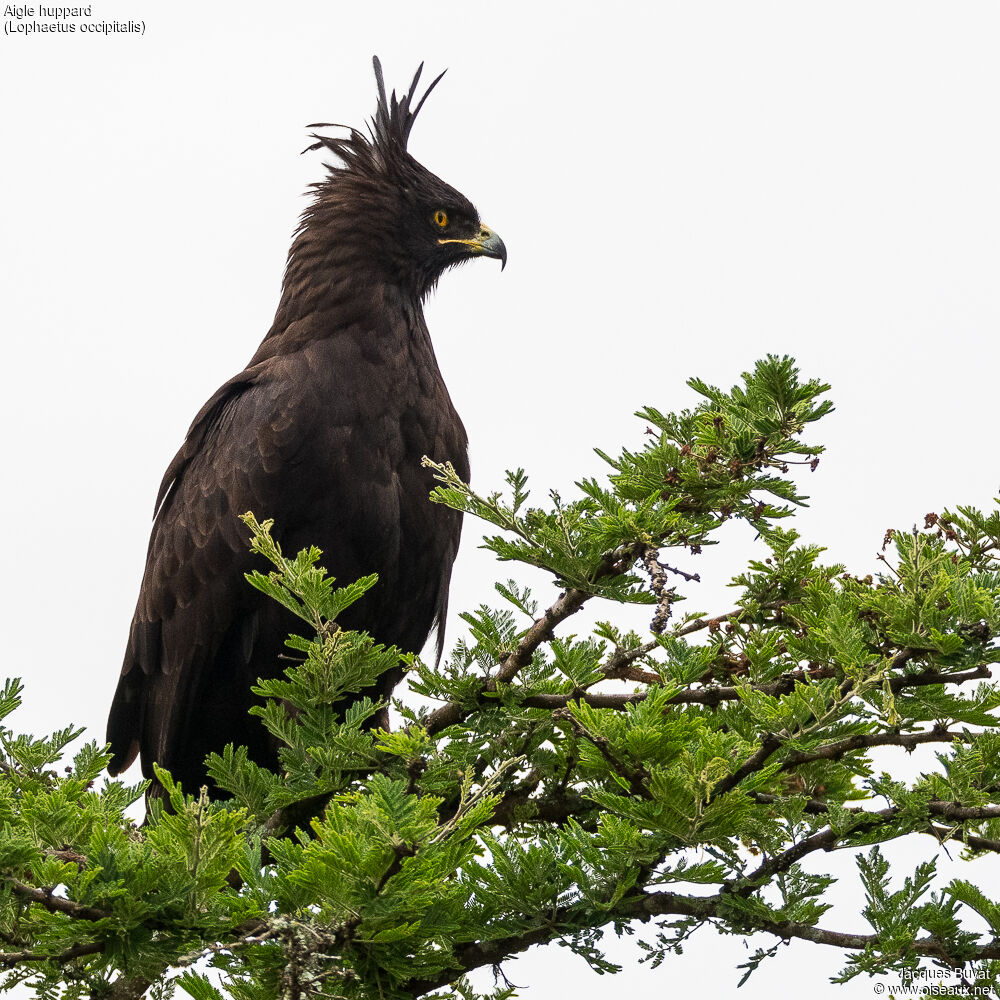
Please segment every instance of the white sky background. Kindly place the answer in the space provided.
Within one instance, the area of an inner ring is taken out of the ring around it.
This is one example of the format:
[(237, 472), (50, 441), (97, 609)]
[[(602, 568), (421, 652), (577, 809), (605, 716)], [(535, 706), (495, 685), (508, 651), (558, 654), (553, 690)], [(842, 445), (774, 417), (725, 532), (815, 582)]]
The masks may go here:
[[(375, 107), (371, 54), (381, 55), (388, 85), (405, 88), (417, 63), (450, 71), (422, 112), (410, 144), (417, 159), (468, 195), (509, 246), (507, 271), (484, 259), (446, 276), (426, 310), (442, 369), (471, 437), (474, 482), (484, 491), (501, 485), (504, 469), (523, 464), (540, 495), (603, 469), (591, 448), (641, 444), (643, 425), (630, 415), (646, 402), (668, 411), (696, 401), (683, 382), (694, 374), (726, 387), (765, 352), (793, 353), (805, 374), (832, 382), (837, 411), (809, 434), (830, 449), (806, 484), (813, 505), (797, 519), (799, 530), (857, 573), (872, 572), (886, 526), (908, 527), (949, 503), (990, 504), (1000, 479), (994, 442), (1000, 257), (1000, 6), (973, 2), (555, 4), (357, 3), (157, 3), (95, 2), (94, 18), (146, 20), (145, 36), (0, 38), (3, 139), (0, 328), (3, 332), (2, 673), (24, 676), (28, 695), (14, 726), (39, 733), (75, 721), (100, 740), (141, 575), (155, 490), (194, 413), (219, 384), (243, 367), (271, 322), (287, 247), (309, 182), (322, 177), (321, 154), (301, 155), (308, 121), (363, 123)], [(533, 998), (559, 989), (590, 998), (623, 989), (645, 994), (735, 990), (744, 943), (705, 931), (656, 972), (640, 966), (632, 943), (611, 948), (628, 970), (615, 980), (600, 979), (562, 948), (538, 949), (503, 968)], [(842, 958), (830, 949), (795, 943), (753, 977), (740, 995), (872, 996), (872, 984), (828, 985)], [(692, 604), (719, 613), (732, 605), (723, 585), (751, 549), (751, 532), (736, 524), (722, 547), (689, 567), (706, 577)], [(477, 525), (469, 521), (452, 588), (452, 614), (492, 598), (493, 558), (475, 548)], [(821, 922), (837, 930), (869, 930), (852, 909), (854, 873), (849, 857), (832, 854), (812, 863), (844, 874), (843, 905)], [(934, 848), (928, 841), (903, 854), (916, 860)]]

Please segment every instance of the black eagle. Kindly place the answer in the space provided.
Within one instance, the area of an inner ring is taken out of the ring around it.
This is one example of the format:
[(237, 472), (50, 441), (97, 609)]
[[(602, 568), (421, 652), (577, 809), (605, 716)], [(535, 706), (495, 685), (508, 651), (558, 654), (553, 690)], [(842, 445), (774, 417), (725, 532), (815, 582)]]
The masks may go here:
[[(156, 761), (192, 791), (206, 781), (204, 757), (230, 743), (247, 746), (253, 760), (274, 764), (276, 754), (265, 728), (249, 715), (256, 678), (278, 676), (284, 639), (295, 626), (288, 612), (247, 585), (242, 575), (253, 568), (246, 529), (236, 516), (248, 510), (276, 519), (275, 536), (288, 553), (314, 543), (323, 549), (326, 568), (344, 583), (375, 571), (378, 585), (343, 615), (340, 624), (407, 651), (419, 651), (436, 623), (440, 653), (450, 577), (462, 527), (459, 513), (427, 501), (433, 482), (420, 463), (422, 455), (452, 462), (463, 479), (468, 477), (467, 436), (440, 374), (421, 303), (447, 267), (477, 255), (507, 260), (503, 241), (482, 223), (472, 202), (415, 161), (405, 148), (415, 118), (440, 75), (416, 102), (421, 65), (405, 95), (387, 97), (380, 62), (373, 59), (379, 102), (367, 136), (353, 129), (347, 137), (310, 136), (340, 159), (319, 183), (292, 242), (274, 323), (245, 369), (221, 386), (198, 413), (161, 483), (143, 579), (108, 724), (112, 776), (139, 758), (146, 778)], [(402, 675), (400, 670), (384, 673), (373, 696), (387, 696)]]

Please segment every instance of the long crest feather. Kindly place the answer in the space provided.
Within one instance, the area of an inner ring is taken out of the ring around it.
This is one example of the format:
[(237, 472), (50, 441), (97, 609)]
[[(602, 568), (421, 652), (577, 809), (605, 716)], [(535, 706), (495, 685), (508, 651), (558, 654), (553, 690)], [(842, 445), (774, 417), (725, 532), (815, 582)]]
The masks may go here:
[[(373, 56), (373, 65), (378, 91), (378, 103), (375, 114), (368, 125), (368, 137), (351, 127), (349, 137), (329, 137), (310, 132), (310, 138), (317, 140), (302, 152), (325, 148), (335, 153), (347, 168), (367, 172), (378, 169), (391, 172), (403, 166), (408, 158), (407, 143), (415, 120), (427, 98), (445, 74), (444, 70), (431, 82), (415, 105), (416, 95), (424, 64), (418, 66), (408, 90), (402, 97), (398, 97), (395, 90), (387, 95), (381, 62), (377, 56)], [(317, 123), (306, 128), (332, 127), (327, 123)]]
[(379, 103), (374, 121), (375, 131), (375, 143), (384, 154), (390, 154), (390, 148), (396, 152), (405, 152), (410, 132), (414, 122), (427, 97), (434, 89), (447, 71), (442, 71), (430, 84), (418, 102), (413, 106), (424, 65), (423, 62), (418, 66), (407, 92), (403, 97), (398, 99), (395, 90), (387, 97), (381, 63), (377, 56), (373, 56), (373, 64), (379, 92)]

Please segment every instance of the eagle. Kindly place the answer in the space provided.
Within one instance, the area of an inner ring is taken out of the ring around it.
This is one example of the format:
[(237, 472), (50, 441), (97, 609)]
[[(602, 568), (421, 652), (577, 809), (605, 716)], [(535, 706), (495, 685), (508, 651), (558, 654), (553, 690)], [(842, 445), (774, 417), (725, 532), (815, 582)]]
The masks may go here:
[[(160, 484), (141, 586), (108, 723), (109, 773), (117, 776), (139, 757), (144, 777), (153, 778), (153, 763), (168, 769), (190, 792), (207, 783), (205, 757), (232, 742), (264, 766), (278, 763), (273, 739), (248, 710), (257, 702), (250, 688), (259, 678), (279, 676), (284, 641), (295, 626), (289, 612), (248, 585), (243, 576), (254, 568), (245, 527), (237, 516), (248, 510), (275, 520), (274, 535), (286, 552), (319, 545), (328, 570), (344, 583), (374, 572), (379, 582), (337, 622), (407, 652), (419, 652), (436, 625), (440, 658), (450, 578), (461, 532), (461, 514), (428, 501), (433, 482), (422, 456), (450, 462), (468, 480), (467, 435), (440, 374), (422, 305), (445, 269), (474, 257), (491, 257), (506, 265), (506, 246), (467, 198), (421, 165), (407, 151), (408, 138), (419, 111), (444, 74), (437, 76), (417, 101), (422, 63), (405, 94), (387, 96), (380, 61), (373, 58), (379, 103), (366, 131), (333, 137), (313, 132), (308, 150), (326, 149), (335, 155), (293, 235), (273, 324), (245, 368), (222, 385), (200, 409)], [(386, 698), (403, 674), (401, 667), (384, 673), (368, 696)]]

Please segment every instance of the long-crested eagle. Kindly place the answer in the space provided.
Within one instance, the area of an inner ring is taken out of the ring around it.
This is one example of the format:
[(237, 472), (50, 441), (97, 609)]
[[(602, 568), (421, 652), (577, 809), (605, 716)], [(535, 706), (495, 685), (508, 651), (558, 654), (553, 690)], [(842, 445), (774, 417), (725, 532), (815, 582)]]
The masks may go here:
[[(378, 105), (367, 136), (354, 129), (345, 138), (312, 134), (313, 146), (337, 154), (293, 237), (274, 323), (245, 369), (222, 385), (199, 411), (160, 485), (145, 570), (108, 726), (114, 776), (139, 757), (145, 777), (157, 762), (192, 791), (206, 781), (204, 758), (229, 743), (244, 747), (262, 764), (276, 761), (273, 743), (261, 723), (249, 715), (256, 678), (278, 676), (284, 640), (295, 625), (288, 612), (247, 585), (242, 576), (253, 568), (246, 529), (236, 515), (249, 510), (276, 520), (275, 536), (287, 552), (318, 544), (327, 567), (342, 583), (375, 572), (379, 583), (338, 622), (406, 651), (419, 651), (436, 623), (440, 653), (450, 576), (461, 533), (460, 514), (427, 500), (433, 484), (420, 459), (425, 455), (452, 462), (463, 479), (468, 477), (467, 436), (438, 369), (421, 303), (448, 267), (474, 256), (507, 259), (503, 241), (483, 224), (471, 201), (423, 167), (407, 151), (407, 139), (420, 108), (441, 77), (416, 101), (421, 65), (406, 95), (387, 97), (380, 64), (375, 58)], [(402, 675), (399, 669), (383, 674), (373, 697), (387, 696)]]

